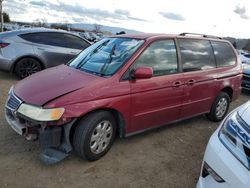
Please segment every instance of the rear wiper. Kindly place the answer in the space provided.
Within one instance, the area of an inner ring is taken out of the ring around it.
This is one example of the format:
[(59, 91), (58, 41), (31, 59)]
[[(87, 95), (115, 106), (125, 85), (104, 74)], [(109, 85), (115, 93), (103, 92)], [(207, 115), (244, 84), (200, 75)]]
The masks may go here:
[(106, 65), (111, 63), (113, 59), (112, 56), (116, 54), (114, 54), (116, 48), (116, 44), (114, 44), (109, 55), (108, 61), (105, 62), (101, 69), (100, 74), (103, 75), (104, 75), (104, 73), (106, 70)]

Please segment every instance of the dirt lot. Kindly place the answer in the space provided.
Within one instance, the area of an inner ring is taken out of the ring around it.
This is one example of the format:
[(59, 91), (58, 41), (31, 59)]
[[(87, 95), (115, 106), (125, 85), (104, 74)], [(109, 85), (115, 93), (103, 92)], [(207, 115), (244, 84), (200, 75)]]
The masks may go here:
[[(89, 187), (169, 187), (195, 187), (199, 173), (202, 160), (206, 145), (211, 134), (217, 128), (219, 124), (209, 122), (203, 115), (180, 123), (173, 124), (157, 130), (135, 136), (125, 139), (117, 139), (109, 153), (100, 160), (95, 162), (90, 162), (84, 161), (73, 154), (59, 164), (52, 166), (45, 166), (39, 160), (38, 156), (40, 151), (37, 143), (27, 141), (15, 133), (7, 124), (4, 118), (4, 105), (7, 93), (11, 85), (18, 81), (7, 73), (0, 72), (0, 187), (18, 187), (22, 188), (47, 187), (74, 187), (78, 188)], [(231, 104), (231, 109), (236, 107), (250, 99), (250, 94), (242, 94), (240, 99)]]

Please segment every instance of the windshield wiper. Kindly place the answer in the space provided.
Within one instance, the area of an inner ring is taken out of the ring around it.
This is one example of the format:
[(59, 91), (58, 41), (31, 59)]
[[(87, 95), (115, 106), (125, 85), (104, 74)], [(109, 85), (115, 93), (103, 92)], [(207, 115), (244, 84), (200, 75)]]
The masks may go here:
[(102, 76), (100, 73), (93, 71), (85, 69), (80, 69), (88, 73), (100, 76)]
[[(88, 55), (76, 66), (76, 69), (80, 69), (84, 64), (88, 62), (88, 61), (93, 55), (97, 53), (100, 48), (106, 45), (109, 41), (109, 40), (101, 44)], [(87, 58), (88, 56), (88, 60)]]
[(112, 62), (113, 58), (112, 56), (116, 54), (114, 54), (116, 48), (116, 44), (114, 44), (109, 55), (108, 61), (105, 62), (102, 67), (100, 71), (100, 74), (104, 76), (105, 76), (104, 72), (106, 71), (106, 67), (108, 67), (106, 65), (110, 64)]

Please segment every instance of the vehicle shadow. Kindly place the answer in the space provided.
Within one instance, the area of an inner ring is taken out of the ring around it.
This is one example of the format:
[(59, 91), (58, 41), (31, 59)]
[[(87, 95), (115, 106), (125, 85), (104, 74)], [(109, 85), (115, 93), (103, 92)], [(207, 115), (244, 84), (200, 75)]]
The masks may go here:
[[(167, 124), (157, 127), (147, 130), (141, 132), (137, 134), (136, 134), (126, 137), (127, 140), (135, 140), (140, 139), (146, 136), (150, 136), (149, 137), (159, 133), (163, 131), (174, 131), (179, 130), (177, 131), (183, 130), (189, 127), (189, 128), (194, 129), (196, 125), (197, 126), (203, 125), (203, 129), (206, 125), (209, 125), (209, 129), (215, 130), (218, 127), (219, 123), (217, 122), (212, 122), (207, 119), (205, 115), (201, 115), (194, 117), (183, 120), (178, 121)], [(208, 128), (207, 126), (206, 128)]]
[(3, 80), (9, 81), (13, 81), (14, 80), (18, 81), (19, 79), (18, 78), (15, 74), (11, 74), (7, 72), (1, 71), (0, 72), (0, 81), (5, 81)]
[(242, 95), (250, 97), (250, 91), (248, 90), (242, 89)]

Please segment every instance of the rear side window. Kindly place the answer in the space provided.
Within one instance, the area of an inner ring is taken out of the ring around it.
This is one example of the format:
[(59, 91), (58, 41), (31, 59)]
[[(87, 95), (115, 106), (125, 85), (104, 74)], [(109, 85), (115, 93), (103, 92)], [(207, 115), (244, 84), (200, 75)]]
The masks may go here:
[(219, 42), (211, 41), (214, 51), (214, 53), (216, 58), (217, 66), (220, 67), (224, 67), (228, 66), (233, 65), (236, 63), (236, 57), (231, 47), (228, 43), (223, 42)]
[(178, 69), (177, 60), (176, 49), (175, 44), (173, 40), (161, 40), (163, 41), (158, 41), (154, 42), (148, 47), (146, 49), (139, 57), (135, 62), (134, 67), (135, 68), (145, 66), (152, 67), (153, 69), (153, 75), (156, 76), (166, 75), (169, 74), (176, 73)]
[(183, 69), (184, 72), (195, 71), (211, 69), (216, 67), (216, 65), (215, 61), (212, 47), (209, 41), (205, 40), (185, 39), (179, 39), (179, 44)]
[(67, 44), (68, 46), (68, 48), (78, 49), (83, 50), (89, 46), (90, 46), (87, 42), (80, 38), (76, 36), (68, 34), (65, 34), (64, 36)]
[(62, 47), (67, 47), (67, 45), (65, 41), (64, 35), (63, 33), (49, 32), (43, 32), (39, 33), (33, 33), (20, 35), (20, 37), (24, 39), (25, 40), (35, 43), (43, 44), (48, 45)]

